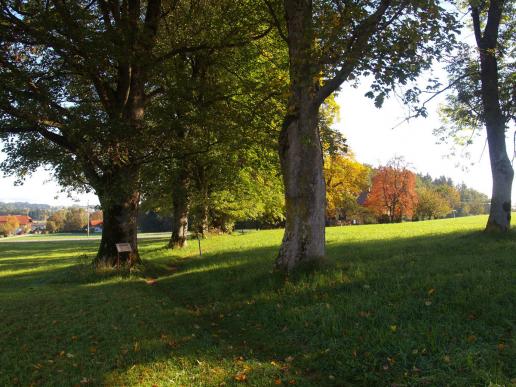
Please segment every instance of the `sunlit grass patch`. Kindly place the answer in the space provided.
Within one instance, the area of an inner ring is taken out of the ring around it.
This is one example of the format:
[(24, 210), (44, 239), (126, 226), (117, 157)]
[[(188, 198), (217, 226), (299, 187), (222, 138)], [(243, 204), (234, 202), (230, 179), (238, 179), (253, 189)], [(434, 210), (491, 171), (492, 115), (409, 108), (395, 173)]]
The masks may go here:
[(91, 265), (98, 241), (19, 243), (0, 243), (0, 315), (3, 323), (0, 338), (0, 385), (159, 385), (305, 385), (489, 385), (511, 385), (516, 377), (516, 258), (516, 234), (491, 237), (481, 234), (485, 216), (403, 224), (327, 228), (328, 258), (331, 264), (311, 274), (300, 274), (286, 278), (271, 270), (282, 235), (281, 229), (213, 237), (201, 241), (202, 257), (195, 239), (182, 251), (164, 249), (166, 239), (142, 240), (140, 249), (145, 264), (132, 272), (98, 271)]

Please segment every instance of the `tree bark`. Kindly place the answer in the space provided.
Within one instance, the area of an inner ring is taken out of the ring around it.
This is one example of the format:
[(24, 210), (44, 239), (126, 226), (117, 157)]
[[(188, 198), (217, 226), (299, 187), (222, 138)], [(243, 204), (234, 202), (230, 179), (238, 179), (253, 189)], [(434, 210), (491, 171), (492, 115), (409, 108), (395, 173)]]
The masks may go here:
[[(118, 261), (118, 255), (116, 247), (116, 243), (129, 243), (132, 248), (131, 260), (133, 264), (141, 262), (138, 251), (137, 236), (137, 219), (140, 195), (137, 189), (137, 181), (134, 171), (118, 170), (107, 178), (103, 180), (104, 184), (100, 187), (96, 187), (103, 213), (103, 225), (102, 236), (96, 260), (96, 264), (111, 266), (117, 265)], [(129, 260), (129, 254), (123, 253), (120, 256), (120, 264), (126, 264)]]
[(488, 221), (486, 227), (486, 231), (491, 232), (505, 232), (510, 229), (511, 213), (511, 205), (512, 187), (514, 172), (506, 150), (505, 123), (500, 109), (498, 93), (498, 79), (496, 58), (495, 55), (488, 53), (481, 53), (481, 68), (482, 94), (490, 160), (491, 169), (493, 182), (490, 211)]
[(188, 189), (189, 183), (189, 179), (187, 175), (187, 171), (181, 170), (173, 188), (173, 217), (172, 234), (168, 246), (170, 248), (184, 248), (187, 244), (189, 205), (189, 194)]
[(502, 0), (492, 0), (489, 5), (487, 20), (483, 34), (481, 30), (480, 13), (478, 7), (472, 7), (472, 14), (475, 36), (480, 55), (481, 90), (482, 94), (483, 114), (486, 127), (493, 183), (489, 218), (485, 230), (489, 232), (506, 232), (510, 229), (511, 213), (511, 196), (514, 173), (510, 160), (507, 154), (505, 134), (506, 129), (505, 120), (500, 106), (499, 95), (497, 53), (497, 44), (499, 25), (501, 20), (504, 3)]
[(320, 104), (313, 102), (318, 88), (317, 72), (313, 65), (313, 55), (312, 51), (314, 39), (312, 24), (312, 1), (300, 0), (285, 0), (290, 64), (290, 94), (287, 117), (285, 117), (280, 138), (279, 151), (285, 191), (286, 217), (285, 233), (276, 263), (276, 268), (288, 272), (303, 264), (315, 265), (325, 257), (325, 212), (326, 202), (322, 152), (318, 128), (318, 111)]

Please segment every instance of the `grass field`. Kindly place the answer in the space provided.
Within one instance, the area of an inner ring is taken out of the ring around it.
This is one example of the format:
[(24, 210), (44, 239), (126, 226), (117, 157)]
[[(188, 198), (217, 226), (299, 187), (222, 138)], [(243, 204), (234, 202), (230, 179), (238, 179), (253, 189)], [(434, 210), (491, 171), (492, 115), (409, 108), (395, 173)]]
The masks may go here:
[[(5, 238), (0, 237), (0, 243), (4, 242), (19, 242), (42, 241), (50, 241), (73, 240), (101, 240), (101, 232), (98, 233), (91, 233), (89, 236), (85, 233), (67, 233), (45, 234), (27, 234), (12, 236)], [(139, 239), (154, 238), (165, 238), (171, 234), (169, 233), (158, 232), (160, 233), (140, 233), (138, 236)]]
[(333, 228), (327, 229), (329, 267), (312, 274), (301, 274), (285, 279), (271, 270), (283, 231), (279, 230), (213, 237), (202, 242), (203, 256), (199, 258), (196, 240), (182, 252), (164, 250), (165, 239), (142, 240), (140, 249), (146, 265), (131, 273), (95, 272), (89, 264), (99, 241), (70, 241), (0, 242), (0, 385), (46, 385), (53, 386), (112, 385), (172, 386), (265, 385), (335, 386), (350, 385), (433, 386), (516, 385), (516, 232), (500, 237), (489, 237), (480, 233), (486, 217), (467, 218), (413, 223)]

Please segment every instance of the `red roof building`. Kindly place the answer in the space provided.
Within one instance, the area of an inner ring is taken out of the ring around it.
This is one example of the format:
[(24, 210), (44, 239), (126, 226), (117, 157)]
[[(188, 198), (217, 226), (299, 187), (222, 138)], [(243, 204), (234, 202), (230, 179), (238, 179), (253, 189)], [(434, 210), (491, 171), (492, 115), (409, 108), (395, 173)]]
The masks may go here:
[(90, 223), (90, 227), (102, 227), (103, 223), (103, 220), (91, 220)]

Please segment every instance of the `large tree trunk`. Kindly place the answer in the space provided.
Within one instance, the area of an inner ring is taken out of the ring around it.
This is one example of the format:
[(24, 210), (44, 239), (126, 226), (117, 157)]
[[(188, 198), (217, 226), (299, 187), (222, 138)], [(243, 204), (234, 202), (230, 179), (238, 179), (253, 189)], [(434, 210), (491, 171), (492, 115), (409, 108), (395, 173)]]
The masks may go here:
[(189, 193), (188, 191), (189, 179), (186, 171), (181, 170), (174, 184), (173, 191), (173, 215), (172, 234), (168, 246), (170, 248), (181, 248), (187, 245), (188, 224), (189, 206)]
[(290, 69), (290, 95), (287, 115), (284, 122), (280, 138), (280, 158), (285, 188), (286, 218), (285, 232), (275, 267), (288, 272), (302, 264), (316, 265), (325, 256), (325, 210), (326, 202), (322, 152), (318, 129), (318, 114), (319, 104), (314, 102), (314, 96), (319, 85), (312, 61), (313, 34), (312, 25), (312, 1), (300, 0), (285, 0), (286, 17), (288, 30)]
[(501, 112), (498, 95), (498, 79), (496, 57), (490, 53), (482, 54), (481, 67), (482, 91), (488, 143), (492, 176), (493, 182), (490, 211), (488, 221), (486, 227), (486, 231), (491, 232), (505, 232), (510, 229), (511, 213), (511, 203), (512, 187), (514, 172), (509, 158), (507, 154), (505, 132), (506, 129), (504, 119)]
[(504, 2), (500, 0), (492, 0), (489, 5), (488, 18), (483, 35), (481, 31), (481, 24), (479, 16), (479, 8), (472, 7), (472, 15), (476, 40), (480, 55), (482, 101), (483, 105), (483, 111), (487, 134), (493, 183), (490, 212), (486, 228), (487, 232), (505, 232), (510, 229), (511, 211), (511, 195), (514, 173), (511, 163), (507, 154), (505, 134), (506, 129), (504, 117), (501, 110), (499, 99), (498, 71), (496, 55), (498, 55), (497, 43), (499, 26), (502, 15)]
[(326, 203), (323, 170), (322, 152), (317, 127), (317, 113), (312, 111), (300, 111), (300, 118), (293, 121), (283, 129), (280, 145), (281, 150), (280, 154), (285, 190), (286, 218), (285, 231), (282, 243), (276, 263), (277, 268), (289, 271), (304, 263), (313, 264), (323, 259), (325, 254), (325, 207)]
[[(115, 174), (112, 174), (109, 179), (105, 179), (105, 185), (96, 189), (99, 197), (103, 213), (103, 225), (102, 236), (98, 252), (96, 259), (96, 263), (101, 265), (114, 266), (118, 263), (118, 255), (116, 247), (116, 243), (128, 243), (131, 245), (133, 252), (131, 256), (133, 264), (141, 262), (138, 251), (137, 238), (137, 219), (140, 196), (137, 187), (135, 175), (134, 171), (119, 171)], [(120, 264), (126, 263), (129, 259), (129, 254), (123, 253), (120, 256)]]

